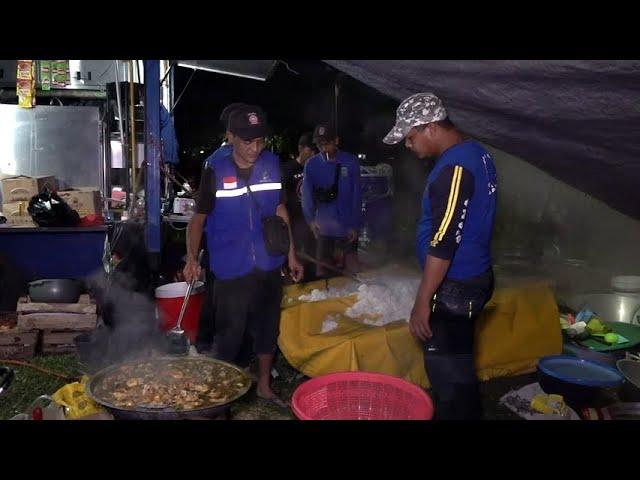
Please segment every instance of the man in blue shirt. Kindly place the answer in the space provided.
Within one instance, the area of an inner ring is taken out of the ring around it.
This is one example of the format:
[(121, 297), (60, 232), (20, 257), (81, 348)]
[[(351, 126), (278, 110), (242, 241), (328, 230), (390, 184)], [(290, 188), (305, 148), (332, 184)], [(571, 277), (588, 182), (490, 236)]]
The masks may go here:
[[(339, 139), (333, 127), (324, 124), (316, 127), (313, 138), (319, 153), (308, 160), (305, 166), (302, 189), (302, 206), (304, 217), (317, 239), (317, 259), (352, 271), (357, 268), (357, 240), (361, 222), (360, 166), (357, 158), (353, 155), (338, 149)], [(317, 276), (326, 276), (327, 272), (321, 267), (316, 267)]]
[(383, 141), (388, 144), (396, 144), (404, 139), (405, 145), (422, 159), (436, 158), (428, 178), (422, 203), (423, 213), (417, 229), (417, 256), (423, 270), (423, 274), (410, 319), (411, 334), (424, 343), (425, 367), (432, 387), (436, 408), (436, 419), (478, 419), (483, 416), (473, 353), (475, 321), (493, 292), (491, 242), (496, 208), (497, 176), (491, 155), (478, 143), (464, 137), (451, 121), (441, 100), (432, 93), (419, 93), (406, 98), (397, 109), (396, 124)]

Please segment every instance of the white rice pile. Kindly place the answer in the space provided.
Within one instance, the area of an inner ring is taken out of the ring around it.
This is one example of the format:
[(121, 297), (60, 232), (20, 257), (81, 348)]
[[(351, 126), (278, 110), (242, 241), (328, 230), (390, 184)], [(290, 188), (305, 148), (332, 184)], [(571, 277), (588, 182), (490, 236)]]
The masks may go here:
[(375, 317), (362, 320), (369, 325), (382, 326), (395, 321), (404, 320), (408, 322), (421, 278), (408, 278), (389, 277), (375, 279), (384, 285), (373, 285), (365, 284), (361, 285), (358, 290), (358, 301), (344, 313), (351, 318), (358, 318), (366, 315)]
[(325, 318), (325, 319), (322, 324), (321, 333), (326, 333), (336, 329), (338, 325), (339, 324), (335, 321), (337, 318), (330, 315)]
[(341, 288), (336, 288), (330, 287), (329, 290), (321, 290), (315, 289), (309, 294), (300, 296), (298, 299), (307, 302), (314, 302), (324, 300), (330, 298), (337, 298), (352, 295), (357, 292), (358, 283), (353, 282), (348, 284)]
[[(358, 299), (354, 305), (346, 310), (345, 314), (350, 318), (359, 319), (364, 316), (371, 317), (362, 319), (363, 323), (374, 326), (382, 326), (400, 320), (409, 321), (410, 314), (421, 279), (419, 272), (395, 271), (389, 271), (371, 275), (371, 283), (358, 284), (353, 282), (339, 289), (331, 288), (327, 291), (313, 290), (310, 295), (304, 295), (298, 298), (303, 301), (312, 302), (331, 298), (347, 296), (357, 293)], [(333, 330), (337, 327), (336, 318), (328, 316), (323, 323), (322, 332)]]

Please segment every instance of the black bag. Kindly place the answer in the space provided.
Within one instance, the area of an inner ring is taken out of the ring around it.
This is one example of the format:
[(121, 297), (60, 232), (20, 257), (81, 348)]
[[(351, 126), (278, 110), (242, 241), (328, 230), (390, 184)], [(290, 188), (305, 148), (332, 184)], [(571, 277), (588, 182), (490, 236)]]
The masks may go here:
[(264, 239), (267, 252), (271, 255), (277, 256), (280, 255), (288, 255), (290, 247), (289, 229), (285, 221), (278, 215), (262, 217), (262, 222)]
[[(267, 253), (273, 256), (288, 255), (290, 247), (289, 227), (282, 217), (276, 215), (262, 216), (261, 212), (261, 220), (263, 229), (263, 236)], [(250, 195), (260, 212), (261, 208), (250, 187), (246, 186)]]
[(458, 316), (467, 316), (471, 318), (476, 316), (480, 313), (491, 296), (493, 292), (493, 275), (492, 272), (488, 285), (481, 285), (467, 284), (446, 279), (442, 283), (434, 295), (432, 302), (432, 307), (434, 311), (437, 309)]
[(46, 190), (41, 193), (32, 197), (30, 201), (27, 209), (36, 224), (41, 227), (73, 227), (78, 225), (80, 221), (79, 214), (74, 210), (61, 198), (56, 193)]
[(341, 164), (337, 162), (335, 172), (334, 181), (333, 185), (329, 188), (316, 187), (313, 191), (313, 195), (316, 201), (323, 203), (330, 203), (336, 200), (338, 196), (339, 189), (338, 187), (339, 183), (339, 179), (341, 168)]

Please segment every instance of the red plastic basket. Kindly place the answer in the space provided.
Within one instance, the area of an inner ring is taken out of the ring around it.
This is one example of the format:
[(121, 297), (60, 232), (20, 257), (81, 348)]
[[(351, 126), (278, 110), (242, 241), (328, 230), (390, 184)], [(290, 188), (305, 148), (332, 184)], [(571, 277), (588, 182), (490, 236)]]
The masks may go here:
[(384, 374), (364, 372), (342, 372), (316, 377), (300, 385), (295, 391), (292, 398), (292, 410), (300, 420), (431, 420), (434, 413), (433, 402), (427, 393), (419, 387), (400, 378)]

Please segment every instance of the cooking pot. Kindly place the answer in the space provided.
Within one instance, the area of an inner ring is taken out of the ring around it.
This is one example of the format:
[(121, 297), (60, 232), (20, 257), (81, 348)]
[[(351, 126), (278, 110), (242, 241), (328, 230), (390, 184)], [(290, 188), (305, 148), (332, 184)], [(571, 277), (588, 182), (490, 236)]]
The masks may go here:
[(616, 365), (621, 374), (625, 377), (625, 382), (620, 393), (621, 400), (625, 402), (640, 402), (640, 361), (634, 360), (628, 358), (619, 360)]
[(29, 296), (32, 302), (41, 303), (77, 303), (83, 289), (83, 283), (77, 280), (69, 279), (41, 279), (29, 283)]
[(636, 325), (640, 324), (640, 296), (626, 295), (611, 293), (588, 293), (574, 295), (566, 299), (567, 305), (577, 312), (584, 308), (588, 308), (597, 314), (603, 321), (614, 321), (626, 323), (630, 323)]

